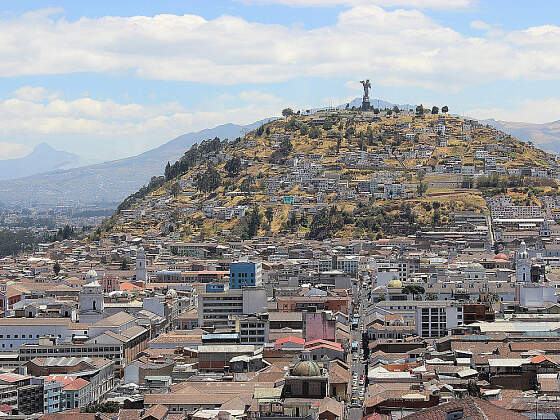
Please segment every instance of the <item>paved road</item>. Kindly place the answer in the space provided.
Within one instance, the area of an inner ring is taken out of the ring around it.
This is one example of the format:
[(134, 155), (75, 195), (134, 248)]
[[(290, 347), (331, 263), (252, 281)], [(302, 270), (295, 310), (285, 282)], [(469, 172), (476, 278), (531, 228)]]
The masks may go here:
[[(365, 317), (365, 308), (367, 305), (367, 291), (360, 286), (355, 290), (354, 304), (355, 312), (358, 312), (360, 320), (359, 326), (357, 330), (352, 330), (352, 340), (358, 343), (358, 355), (362, 346), (362, 341), (363, 321)], [(352, 376), (355, 371), (359, 379), (362, 375), (366, 375), (364, 362), (360, 359), (351, 361)], [(363, 407), (357, 407), (349, 406), (348, 413), (348, 420), (360, 420), (363, 416)], [(360, 390), (365, 388), (359, 386), (357, 390), (352, 389), (352, 395), (358, 395)]]

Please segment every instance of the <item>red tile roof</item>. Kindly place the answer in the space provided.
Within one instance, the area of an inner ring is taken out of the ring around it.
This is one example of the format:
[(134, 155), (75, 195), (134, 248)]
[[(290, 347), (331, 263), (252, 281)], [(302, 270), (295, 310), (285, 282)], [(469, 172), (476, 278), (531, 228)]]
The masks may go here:
[(472, 420), (486, 420), (490, 419), (509, 420), (528, 420), (525, 416), (503, 408), (481, 399), (470, 397), (458, 400), (455, 400), (426, 409), (421, 410), (415, 413), (401, 418), (404, 420), (446, 420), (449, 413), (462, 412), (462, 418)]
[(336, 342), (320, 339), (315, 339), (317, 340), (313, 340), (305, 342), (305, 346), (306, 348), (311, 347), (316, 347), (320, 345), (324, 345), (337, 348), (342, 351), (342, 348), (341, 344)]
[(293, 336), (287, 336), (289, 337), (278, 338), (280, 339), (276, 340), (275, 345), (281, 345), (288, 342), (303, 345), (305, 344), (305, 340), (302, 338), (297, 337)]
[(77, 378), (69, 384), (64, 387), (64, 390), (67, 391), (74, 390), (78, 390), (88, 385), (90, 383), (82, 378)]
[(539, 364), (545, 361), (548, 361), (554, 364), (556, 364), (557, 363), (550, 358), (550, 357), (543, 355), (539, 355), (532, 358), (531, 357), (531, 362), (534, 364)]

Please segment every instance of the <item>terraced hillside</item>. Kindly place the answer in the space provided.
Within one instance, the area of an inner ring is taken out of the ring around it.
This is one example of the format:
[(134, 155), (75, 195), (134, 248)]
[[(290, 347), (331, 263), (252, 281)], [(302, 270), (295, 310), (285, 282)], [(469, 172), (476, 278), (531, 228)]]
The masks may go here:
[(536, 196), (558, 192), (556, 180), (560, 172), (555, 156), (520, 141), (496, 129), (473, 121), (417, 109), (413, 111), (362, 112), (353, 110), (324, 111), (308, 115), (293, 115), (263, 125), (234, 141), (228, 142), (215, 138), (194, 146), (177, 162), (168, 164), (165, 177), (153, 178), (151, 184), (123, 201), (116, 214), (103, 225), (103, 234), (121, 232), (133, 235), (167, 235), (176, 240), (199, 240), (209, 238), (228, 240), (261, 236), (300, 236), (314, 239), (359, 237), (366, 238), (413, 234), (420, 229), (432, 229), (450, 224), (457, 211), (487, 212), (484, 196), (502, 192)]

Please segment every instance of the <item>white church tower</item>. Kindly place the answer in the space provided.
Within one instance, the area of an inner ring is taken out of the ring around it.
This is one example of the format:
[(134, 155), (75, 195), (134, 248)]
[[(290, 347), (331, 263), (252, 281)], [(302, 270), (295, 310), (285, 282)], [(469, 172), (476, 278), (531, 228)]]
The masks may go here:
[(147, 282), (147, 266), (146, 255), (143, 247), (139, 247), (136, 254), (136, 281), (140, 281)]
[(104, 316), (104, 295), (102, 286), (97, 279), (97, 274), (94, 270), (90, 270), (86, 275), (86, 282), (82, 288), (79, 297), (79, 322), (89, 322), (94, 323), (103, 318)]
[(529, 283), (531, 280), (531, 263), (527, 252), (526, 245), (524, 241), (522, 241), (519, 250), (516, 255), (516, 283)]

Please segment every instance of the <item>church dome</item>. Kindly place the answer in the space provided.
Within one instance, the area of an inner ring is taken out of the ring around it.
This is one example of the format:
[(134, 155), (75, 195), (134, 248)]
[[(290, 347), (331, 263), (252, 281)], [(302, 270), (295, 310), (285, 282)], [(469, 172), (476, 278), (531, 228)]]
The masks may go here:
[(166, 295), (167, 298), (177, 298), (177, 292), (173, 289), (169, 289)]
[(92, 269), (90, 269), (86, 274), (86, 279), (94, 279), (98, 277), (98, 275), (96, 271)]
[(507, 255), (503, 253), (499, 253), (494, 256), (494, 260), (502, 260), (509, 261), (509, 259)]
[(401, 281), (397, 279), (392, 279), (394, 280), (389, 281), (387, 285), (388, 288), (402, 288), (403, 284), (402, 281)]
[(321, 371), (319, 366), (316, 362), (309, 360), (301, 361), (296, 364), (292, 370), (292, 376), (297, 376), (301, 377), (310, 376), (321, 376)]
[(469, 263), (468, 265), (467, 263), (466, 269), (469, 271), (484, 271), (484, 267), (479, 263)]

